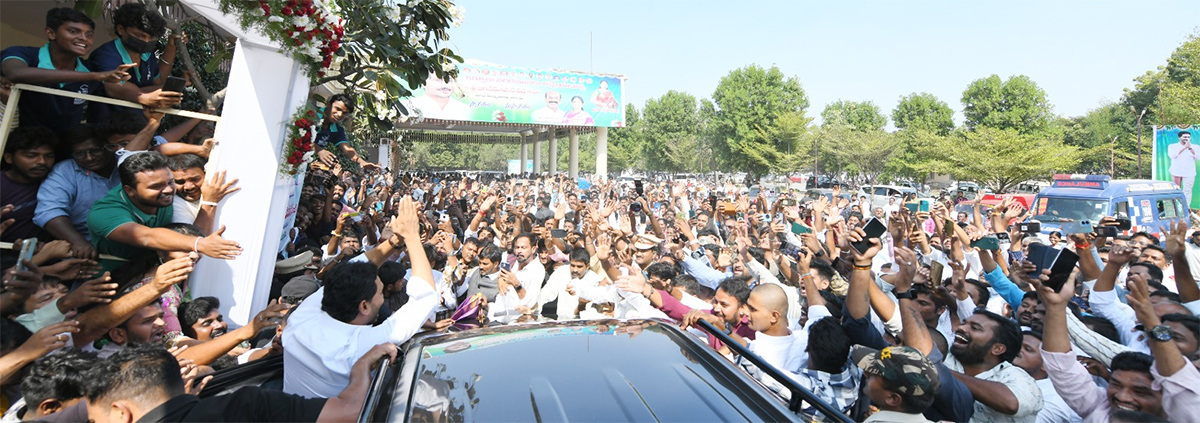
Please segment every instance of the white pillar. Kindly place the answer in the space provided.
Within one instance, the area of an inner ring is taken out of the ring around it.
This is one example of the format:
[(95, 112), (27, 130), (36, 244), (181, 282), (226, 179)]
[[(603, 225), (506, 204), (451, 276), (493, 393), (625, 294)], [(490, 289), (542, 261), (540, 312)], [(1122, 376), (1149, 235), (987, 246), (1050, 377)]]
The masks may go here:
[(541, 140), (542, 136), (539, 134), (534, 135), (534, 140), (532, 144), (533, 150), (533, 169), (534, 173), (540, 173), (542, 169), (541, 164), (541, 148), (543, 144)]
[(266, 307), (277, 253), (294, 217), (304, 174), (284, 178), (280, 174), (285, 125), (297, 108), (305, 102), (309, 92), (308, 81), (303, 68), (293, 59), (277, 50), (239, 39), (235, 47), (228, 83), (229, 91), (221, 119), (215, 129), (215, 138), (221, 142), (208, 161), (208, 171), (227, 170), (229, 179), (237, 179), (240, 190), (222, 200), (214, 220), (214, 228), (227, 227), (222, 237), (239, 242), (243, 253), (234, 260), (200, 259), (190, 279), (194, 297), (215, 296), (220, 300), (220, 310), (227, 320), (239, 326), (247, 324), (256, 313)]
[(578, 158), (579, 140), (578, 131), (575, 129), (570, 129), (569, 134), (569, 177), (574, 181), (578, 176)]
[(527, 155), (527, 148), (526, 135), (522, 134), (521, 136), (520, 159), (518, 174), (524, 174), (526, 169)]
[(596, 127), (596, 169), (595, 174), (598, 179), (607, 179), (607, 145), (608, 127)]
[(558, 154), (556, 131), (552, 128), (549, 132), (549, 155), (548, 159), (549, 163), (549, 171), (552, 175), (558, 172), (557, 166)]

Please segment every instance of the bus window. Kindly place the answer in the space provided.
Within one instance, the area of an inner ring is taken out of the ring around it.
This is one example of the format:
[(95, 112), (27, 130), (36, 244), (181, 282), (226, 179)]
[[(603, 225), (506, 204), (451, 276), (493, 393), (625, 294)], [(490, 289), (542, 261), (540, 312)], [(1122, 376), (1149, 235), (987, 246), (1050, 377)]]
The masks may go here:
[(1116, 203), (1114, 211), (1114, 215), (1116, 215), (1129, 219), (1128, 202), (1126, 201), (1122, 201)]

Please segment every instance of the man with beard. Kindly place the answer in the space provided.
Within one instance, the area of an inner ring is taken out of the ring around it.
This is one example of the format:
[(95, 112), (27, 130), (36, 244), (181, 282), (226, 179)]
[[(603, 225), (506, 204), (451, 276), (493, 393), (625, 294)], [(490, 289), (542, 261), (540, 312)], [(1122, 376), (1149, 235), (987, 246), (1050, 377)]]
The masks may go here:
[(1014, 314), (1015, 319), (1020, 326), (1027, 327), (1040, 332), (1043, 328), (1043, 324), (1045, 313), (1045, 307), (1038, 296), (1035, 292), (1026, 292), (1020, 304)]
[(129, 318), (120, 324), (108, 330), (103, 341), (104, 346), (98, 351), (99, 358), (106, 358), (119, 351), (121, 347), (134, 343), (139, 344), (145, 344), (162, 345), (165, 328), (161, 306), (156, 302), (151, 302), (141, 308)]
[(589, 268), (591, 258), (586, 249), (576, 248), (569, 255), (569, 265), (557, 268), (550, 276), (541, 294), (541, 304), (547, 304), (553, 301), (557, 301), (557, 308), (554, 314), (558, 320), (567, 320), (577, 318), (580, 304), (581, 291), (595, 288), (601, 278)]
[(542, 285), (546, 275), (545, 267), (537, 259), (537, 254), (539, 242), (532, 233), (522, 233), (516, 237), (513, 243), (513, 251), (510, 257), (511, 270), (507, 270), (501, 267), (497, 288), (498, 292), (496, 302), (488, 313), (495, 316), (512, 316), (535, 312)]
[(1043, 399), (1035, 380), (1022, 369), (1013, 365), (1012, 361), (1020, 352), (1022, 340), (1020, 330), (1016, 323), (989, 311), (977, 309), (973, 315), (961, 324), (955, 332), (949, 355), (945, 360), (946, 366), (954, 371), (953, 375), (967, 386), (976, 400), (972, 422), (1014, 422), (1032, 420), (1043, 407)]
[[(24, 83), (81, 94), (95, 94), (99, 89), (99, 83), (120, 83), (130, 78), (128, 71), (132, 66), (115, 66), (106, 72), (92, 72), (81, 58), (92, 47), (95, 23), (85, 13), (69, 8), (62, 7), (50, 9), (46, 14), (45, 25), (46, 45), (40, 48), (19, 46), (6, 48), (0, 54), (2, 62), (2, 75), (13, 83)], [(21, 94), (18, 107), (20, 126), (43, 126), (59, 133), (79, 124), (82, 119), (86, 100), (26, 91)]]
[(182, 330), (184, 336), (176, 339), (175, 346), (188, 346), (188, 351), (192, 353), (189, 357), (201, 365), (208, 365), (226, 355), (239, 357), (247, 351), (238, 345), (252, 338), (262, 331), (278, 325), (278, 320), (286, 310), (286, 306), (273, 303), (254, 317), (250, 323), (230, 332), (219, 309), (220, 303), (216, 297), (200, 297), (179, 306), (178, 313)]
[(6, 206), (10, 205), (14, 208), (5, 213), (3, 220), (14, 219), (15, 223), (0, 235), (0, 240), (7, 242), (44, 235), (44, 231), (36, 225), (34, 219), (39, 188), (50, 173), (56, 159), (55, 152), (59, 138), (47, 128), (22, 126), (13, 130), (8, 139), (3, 156), (4, 171), (0, 173), (0, 205)]
[(173, 222), (193, 224), (206, 234), (212, 233), (212, 225), (217, 206), (224, 197), (241, 189), (236, 187), (237, 179), (226, 182), (225, 171), (219, 171), (211, 178), (206, 180), (205, 164), (207, 160), (195, 154), (184, 154), (174, 157), (172, 164), (172, 172), (177, 189), (173, 205)]
[[(175, 182), (170, 171), (168, 158), (157, 152), (148, 152), (131, 156), (118, 169), (122, 185), (113, 189), (94, 204), (88, 218), (88, 224), (97, 252), (127, 259), (134, 257), (148, 249), (171, 252), (195, 251), (210, 257), (230, 260), (240, 254), (241, 248), (237, 242), (222, 239), (223, 228), (206, 237), (197, 237), (184, 235), (162, 227), (172, 222)], [(102, 260), (101, 264), (107, 271), (117, 267), (120, 263), (113, 260)]]

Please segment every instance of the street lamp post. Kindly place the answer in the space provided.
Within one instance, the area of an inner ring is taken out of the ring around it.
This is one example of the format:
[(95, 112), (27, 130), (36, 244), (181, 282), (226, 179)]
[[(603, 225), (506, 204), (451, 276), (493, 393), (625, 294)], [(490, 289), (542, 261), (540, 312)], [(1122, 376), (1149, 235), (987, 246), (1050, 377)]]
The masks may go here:
[(1138, 146), (1138, 179), (1142, 178), (1143, 174), (1142, 169), (1142, 145), (1141, 141), (1142, 131), (1142, 120), (1147, 111), (1147, 108), (1143, 108), (1137, 120), (1138, 134), (1137, 142)]

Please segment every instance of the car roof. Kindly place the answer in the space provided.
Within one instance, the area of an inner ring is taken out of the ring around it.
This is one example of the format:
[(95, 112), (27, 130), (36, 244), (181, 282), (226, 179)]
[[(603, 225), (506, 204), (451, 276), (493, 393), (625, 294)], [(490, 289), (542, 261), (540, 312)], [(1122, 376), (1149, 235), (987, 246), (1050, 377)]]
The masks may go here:
[(762, 421), (797, 420), (797, 416), (786, 409), (783, 403), (706, 345), (665, 320), (618, 320), (552, 322), (483, 328), (459, 333), (416, 339), (405, 345), (405, 357), (386, 420), (501, 421), (569, 420), (600, 421)]
[(1092, 198), (1097, 199), (1128, 196), (1174, 194), (1182, 195), (1182, 191), (1175, 187), (1171, 182), (1150, 180), (1113, 180), (1107, 182), (1107, 186), (1101, 189), (1093, 188), (1063, 187), (1050, 187), (1041, 191), (1038, 196), (1078, 198)]

